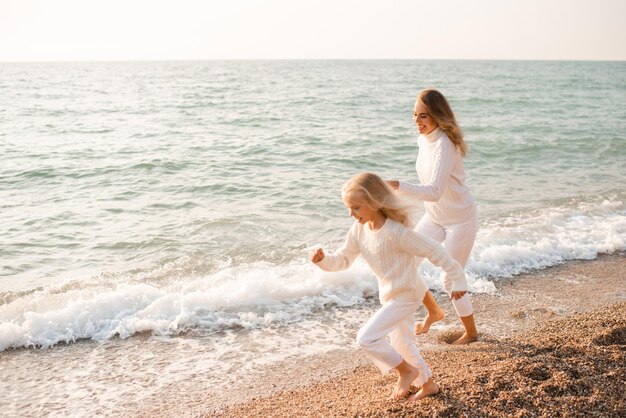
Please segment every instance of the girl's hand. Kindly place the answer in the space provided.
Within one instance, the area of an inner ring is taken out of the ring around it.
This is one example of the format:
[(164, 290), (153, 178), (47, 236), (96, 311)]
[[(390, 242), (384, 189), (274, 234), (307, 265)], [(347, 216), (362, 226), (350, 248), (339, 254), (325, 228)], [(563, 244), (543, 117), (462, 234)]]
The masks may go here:
[(386, 181), (387, 184), (394, 190), (398, 190), (399, 186), (399, 181), (395, 180), (390, 180), (392, 181)]
[(316, 263), (322, 260), (325, 256), (324, 252), (322, 248), (318, 248), (318, 249), (311, 252), (310, 254), (310, 258), (313, 263)]
[(451, 299), (455, 300), (459, 299), (464, 296), (467, 292), (468, 291), (455, 291), (451, 292)]

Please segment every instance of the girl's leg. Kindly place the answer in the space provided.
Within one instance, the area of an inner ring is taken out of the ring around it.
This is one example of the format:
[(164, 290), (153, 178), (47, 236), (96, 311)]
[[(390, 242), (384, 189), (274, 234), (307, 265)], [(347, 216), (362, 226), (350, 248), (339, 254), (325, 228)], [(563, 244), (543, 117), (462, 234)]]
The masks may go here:
[[(395, 328), (404, 322), (406, 327), (406, 320), (412, 321), (412, 316), (419, 303), (390, 301), (381, 307), (366, 323), (359, 331), (357, 335), (357, 342), (383, 374), (388, 372), (392, 369), (396, 369), (399, 374), (398, 383), (390, 398), (399, 399), (407, 394), (411, 384), (422, 373), (430, 375), (430, 372), (422, 358), (422, 363), (417, 362), (420, 368), (406, 361), (398, 351), (389, 343), (385, 337), (393, 332)], [(410, 329), (413, 322), (408, 322)]]
[[(474, 244), (478, 228), (477, 220), (475, 218), (467, 223), (452, 226), (447, 228), (444, 246), (454, 260), (455, 259), (464, 269)], [(461, 298), (456, 300), (452, 300), (453, 305), (465, 328), (464, 334), (452, 344), (466, 344), (477, 339), (477, 332), (473, 315), (473, 309), (468, 292)], [(444, 281), (444, 287), (449, 294), (452, 283)]]
[[(423, 300), (423, 305), (427, 310), (427, 314), (423, 321), (415, 327), (415, 334), (419, 335), (427, 333), (431, 325), (435, 322), (444, 319), (445, 313), (437, 303), (430, 291), (427, 291)], [(444, 241), (445, 235), (445, 230), (440, 226), (434, 223), (428, 214), (425, 214), (415, 228), (415, 231), (440, 243)]]
[[(396, 328), (389, 334), (391, 344), (401, 355), (406, 363), (418, 369), (419, 373), (412, 384), (420, 388), (418, 392), (409, 399), (414, 401), (439, 393), (439, 388), (434, 382), (432, 378), (431, 373), (415, 343), (413, 332), (414, 323), (412, 314), (400, 322)], [(399, 378), (395, 391), (398, 392), (402, 391), (402, 386), (403, 382)]]
[(432, 378), (429, 378), (427, 382), (423, 384), (416, 394), (412, 395), (409, 399), (409, 401), (417, 401), (426, 397), (435, 395), (439, 393), (439, 389), (438, 385), (434, 382)]
[(431, 377), (431, 373), (422, 356), (419, 349), (416, 344), (413, 332), (414, 324), (413, 315), (409, 315), (396, 326), (389, 334), (390, 344), (402, 357), (405, 360), (414, 367), (419, 369), (420, 373), (413, 383), (416, 386), (420, 387)]

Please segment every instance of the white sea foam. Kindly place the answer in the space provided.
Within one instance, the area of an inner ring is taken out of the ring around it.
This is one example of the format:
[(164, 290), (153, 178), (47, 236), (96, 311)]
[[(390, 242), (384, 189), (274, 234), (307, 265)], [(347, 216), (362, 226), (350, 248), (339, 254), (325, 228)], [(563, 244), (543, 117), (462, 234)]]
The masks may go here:
[(207, 332), (230, 328), (252, 328), (296, 322), (326, 306), (346, 307), (361, 303), (364, 297), (375, 293), (376, 283), (373, 276), (361, 262), (349, 272), (334, 274), (321, 273), (313, 266), (303, 263), (280, 266), (262, 263), (242, 268), (227, 268), (213, 275), (192, 280), (181, 280), (160, 287), (146, 283), (118, 283), (113, 286), (91, 286), (85, 288), (65, 285), (66, 291), (60, 292), (57, 287), (31, 293), (0, 306), (0, 350), (12, 347), (38, 346), (48, 347), (61, 342), (72, 342), (78, 339), (106, 340), (115, 336), (126, 338), (136, 333), (147, 331), (160, 335), (174, 335), (194, 329), (200, 329)]
[(532, 269), (542, 268), (573, 259), (594, 259), (600, 253), (607, 253), (626, 250), (626, 209), (621, 201), (613, 200), (606, 200), (596, 203), (582, 202), (571, 205), (541, 209), (527, 214), (518, 214), (486, 226), (480, 234), (469, 268), (473, 273), (484, 276), (508, 276)]

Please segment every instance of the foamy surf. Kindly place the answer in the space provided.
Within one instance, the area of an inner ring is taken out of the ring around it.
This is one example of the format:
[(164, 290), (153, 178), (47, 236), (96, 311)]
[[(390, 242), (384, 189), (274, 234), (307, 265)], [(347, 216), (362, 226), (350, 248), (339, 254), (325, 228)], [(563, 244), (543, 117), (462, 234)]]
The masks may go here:
[(530, 270), (548, 267), (573, 259), (594, 259), (599, 254), (626, 250), (626, 209), (622, 201), (613, 198), (595, 202), (573, 201), (563, 205), (536, 210), (526, 213), (518, 213), (487, 223), (480, 232), (467, 270), (478, 276), (489, 277), (507, 277)]
[(213, 275), (193, 280), (181, 280), (161, 286), (147, 283), (119, 283), (112, 286), (103, 285), (83, 288), (68, 284), (26, 294), (0, 306), (0, 350), (12, 347), (49, 347), (61, 342), (73, 342), (79, 339), (107, 340), (114, 337), (127, 338), (137, 333), (148, 332), (158, 335), (176, 335), (190, 331), (209, 333), (227, 329), (249, 329), (287, 324), (297, 322), (328, 306), (345, 307), (361, 303), (364, 298), (375, 293), (376, 280), (361, 262), (349, 272), (334, 274), (323, 274), (307, 263), (278, 266), (262, 263), (256, 263), (250, 266), (224, 269)]

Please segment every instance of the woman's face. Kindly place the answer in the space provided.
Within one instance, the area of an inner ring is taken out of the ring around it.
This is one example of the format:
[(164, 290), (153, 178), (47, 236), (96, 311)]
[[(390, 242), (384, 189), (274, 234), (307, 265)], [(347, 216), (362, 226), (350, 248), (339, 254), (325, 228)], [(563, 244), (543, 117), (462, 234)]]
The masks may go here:
[(415, 103), (413, 115), (413, 120), (416, 125), (418, 130), (420, 134), (429, 134), (439, 126), (437, 124), (427, 111), (424, 105), (419, 101), (419, 100)]

